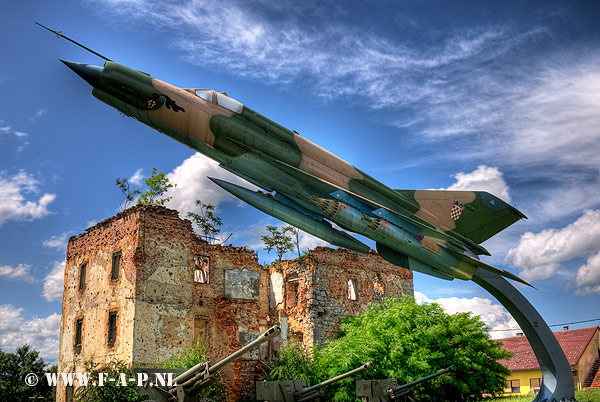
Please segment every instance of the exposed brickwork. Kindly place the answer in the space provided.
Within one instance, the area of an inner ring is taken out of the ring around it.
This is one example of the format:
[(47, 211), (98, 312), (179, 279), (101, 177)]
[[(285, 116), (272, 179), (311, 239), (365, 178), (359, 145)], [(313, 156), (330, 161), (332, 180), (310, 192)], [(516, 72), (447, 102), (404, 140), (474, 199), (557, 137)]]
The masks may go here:
[[(84, 362), (91, 360), (100, 363), (116, 360), (147, 366), (155, 366), (169, 357), (193, 346), (196, 340), (205, 344), (209, 360), (214, 363), (246, 344), (273, 325), (281, 322), (284, 342), (295, 339), (308, 348), (319, 344), (335, 335), (340, 316), (363, 312), (368, 303), (384, 296), (413, 293), (411, 272), (387, 263), (374, 253), (365, 255), (342, 249), (317, 248), (301, 263), (290, 261), (268, 267), (261, 266), (254, 251), (241, 247), (209, 245), (194, 234), (190, 221), (180, 219), (177, 211), (155, 206), (135, 206), (88, 229), (86, 233), (70, 238), (67, 250), (59, 358), (59, 372), (82, 371)], [(279, 347), (280, 341), (262, 345), (259, 349), (224, 367), (221, 372), (226, 401), (236, 401), (254, 395), (254, 383), (264, 375), (260, 360), (269, 360)], [(117, 312), (115, 344), (109, 342), (109, 314)], [(119, 278), (111, 281), (111, 266), (120, 251)], [(348, 300), (348, 278), (354, 281), (357, 300)], [(80, 271), (84, 263), (86, 267), (85, 288), (79, 291)], [(57, 388), (57, 402), (65, 401), (65, 387), (61, 383)], [(81, 323), (81, 346), (75, 346), (78, 319)], [(208, 269), (208, 282), (196, 270), (200, 266)]]
[[(390, 296), (413, 295), (412, 271), (394, 266), (381, 258), (374, 252), (365, 255), (354, 251), (343, 249), (335, 250), (323, 247), (318, 247), (310, 252), (304, 261), (283, 261), (270, 266), (271, 289), (271, 303), (275, 321), (280, 321), (283, 327), (287, 327), (287, 341), (300, 343), (308, 351), (334, 337), (337, 333), (340, 318), (349, 315), (357, 315), (364, 311), (371, 302)], [(356, 284), (355, 292), (356, 300), (350, 300), (348, 280)]]

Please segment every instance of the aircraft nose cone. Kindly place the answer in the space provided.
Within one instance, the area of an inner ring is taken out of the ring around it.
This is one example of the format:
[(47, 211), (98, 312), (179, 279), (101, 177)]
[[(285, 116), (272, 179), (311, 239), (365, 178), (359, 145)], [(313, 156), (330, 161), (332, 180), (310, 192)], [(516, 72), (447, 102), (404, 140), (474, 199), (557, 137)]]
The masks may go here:
[(94, 65), (72, 62), (63, 60), (59, 60), (62, 62), (68, 67), (82, 78), (87, 82), (94, 87), (98, 86), (100, 81), (100, 77), (103, 71), (103, 67)]

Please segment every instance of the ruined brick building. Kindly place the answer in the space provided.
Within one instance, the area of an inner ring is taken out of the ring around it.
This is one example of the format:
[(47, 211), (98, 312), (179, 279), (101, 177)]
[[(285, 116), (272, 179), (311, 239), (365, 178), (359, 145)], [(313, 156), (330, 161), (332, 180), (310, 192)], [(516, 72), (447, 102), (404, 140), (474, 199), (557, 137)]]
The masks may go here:
[[(363, 312), (369, 302), (385, 296), (413, 294), (412, 273), (387, 263), (374, 253), (366, 255), (343, 249), (316, 248), (302, 261), (286, 261), (266, 267), (259, 264), (256, 253), (246, 248), (208, 244), (193, 233), (191, 221), (179, 219), (177, 211), (155, 206), (135, 206), (93, 226), (84, 233), (69, 239), (66, 260), (59, 357), (59, 372), (83, 372), (85, 361), (104, 362), (117, 360), (138, 365), (154, 366), (200, 342), (205, 346), (209, 358), (213, 363), (245, 345), (274, 324), (282, 325), (282, 338), (263, 345), (260, 349), (225, 367), (221, 372), (227, 401), (235, 401), (254, 394), (254, 382), (263, 376), (261, 361), (272, 361), (282, 343), (294, 342), (308, 350), (335, 335), (340, 316)], [(73, 388), (60, 383), (57, 387), (57, 402), (72, 400)]]

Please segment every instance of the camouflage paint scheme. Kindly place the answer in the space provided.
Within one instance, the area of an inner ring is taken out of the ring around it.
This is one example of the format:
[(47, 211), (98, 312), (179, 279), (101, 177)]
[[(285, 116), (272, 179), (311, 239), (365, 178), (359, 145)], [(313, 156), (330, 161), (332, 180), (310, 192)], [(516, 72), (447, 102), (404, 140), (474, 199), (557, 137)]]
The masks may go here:
[(255, 192), (222, 180), (212, 179), (216, 184), (262, 211), (333, 244), (367, 253), (369, 247), (344, 232), (332, 227), (330, 221), (349, 231), (359, 233), (375, 241), (380, 255), (392, 263), (444, 279), (471, 279), (478, 267), (521, 282), (526, 283), (511, 273), (488, 265), (478, 260), (477, 255), (490, 253), (479, 244), (526, 216), (491, 193), (475, 191), (399, 190), (391, 189), (350, 164), (289, 129), (282, 126), (222, 93), (209, 90), (179, 88), (112, 61), (107, 61), (103, 67), (69, 62), (63, 62), (94, 87), (93, 95), (100, 100), (162, 133), (219, 162), (221, 167), (245, 179), (268, 192)]

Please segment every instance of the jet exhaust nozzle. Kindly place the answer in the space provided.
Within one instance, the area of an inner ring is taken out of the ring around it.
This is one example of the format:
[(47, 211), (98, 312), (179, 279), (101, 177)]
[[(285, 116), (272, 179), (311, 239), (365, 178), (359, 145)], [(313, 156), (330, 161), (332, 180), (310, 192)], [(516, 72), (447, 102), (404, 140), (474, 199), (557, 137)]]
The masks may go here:
[(63, 63), (92, 86), (95, 88), (99, 86), (101, 76), (105, 67), (93, 65), (60, 60)]

